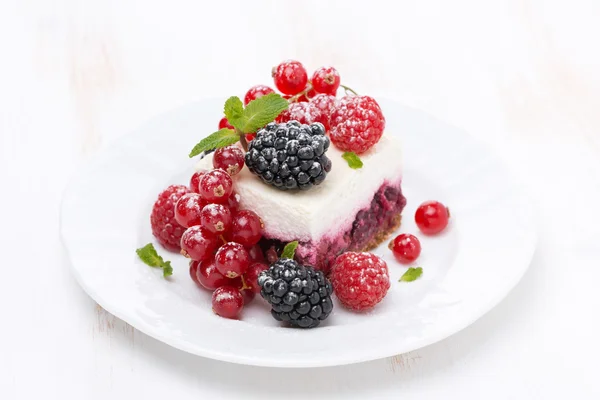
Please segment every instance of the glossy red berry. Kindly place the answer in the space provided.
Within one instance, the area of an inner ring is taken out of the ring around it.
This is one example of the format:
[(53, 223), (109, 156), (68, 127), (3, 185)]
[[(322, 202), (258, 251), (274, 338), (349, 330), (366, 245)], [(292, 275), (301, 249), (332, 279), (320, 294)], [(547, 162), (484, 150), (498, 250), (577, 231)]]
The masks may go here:
[(284, 94), (293, 95), (300, 93), (306, 87), (308, 80), (307, 72), (303, 65), (300, 62), (292, 60), (283, 62), (273, 69), (272, 74), (277, 89)]
[(174, 213), (174, 207), (178, 200), (184, 195), (190, 192), (186, 186), (180, 185), (172, 185), (160, 193), (154, 204), (150, 217), (152, 232), (162, 246), (171, 251), (180, 251), (180, 240), (185, 229), (176, 221)]
[(192, 176), (190, 180), (190, 183), (189, 188), (192, 192), (197, 193), (199, 193), (199, 182), (202, 177), (207, 171), (196, 171)]
[(444, 230), (447, 226), (449, 221), (450, 215), (449, 209), (444, 205), (437, 201), (426, 201), (419, 206), (415, 214), (415, 221), (419, 229), (424, 233), (430, 235), (436, 234)]
[(221, 129), (226, 128), (230, 129), (235, 130), (235, 129), (229, 122), (226, 117), (224, 117), (219, 121), (218, 128)]
[(222, 203), (228, 208), (229, 208), (231, 212), (234, 212), (238, 210), (240, 201), (240, 197), (236, 192), (232, 191), (232, 192), (227, 201), (228, 202)]
[(188, 193), (180, 198), (175, 205), (175, 219), (180, 225), (186, 228), (196, 225), (200, 225), (201, 221), (202, 199), (200, 195), (196, 193)]
[(229, 318), (237, 318), (239, 315), (244, 305), (244, 300), (243, 296), (237, 288), (230, 286), (221, 286), (214, 291), (212, 297), (212, 309), (214, 313), (222, 317)]
[(202, 286), (198, 279), (197, 274), (200, 263), (199, 261), (191, 260), (190, 259), (189, 266), (189, 273), (192, 280), (198, 285), (202, 287)]
[(233, 183), (229, 174), (223, 170), (218, 169), (207, 172), (202, 178), (199, 183), (199, 191), (204, 199), (211, 203), (223, 203), (227, 201), (232, 192)]
[(213, 167), (217, 169), (221, 169), (227, 172), (231, 176), (237, 175), (240, 172), (244, 165), (244, 153), (239, 147), (235, 146), (227, 146), (216, 150), (213, 157)]
[(335, 96), (340, 85), (340, 76), (338, 72), (335, 68), (331, 67), (321, 67), (315, 71), (313, 75), (311, 80), (314, 90), (319, 93), (329, 94)]
[(263, 262), (265, 259), (264, 254), (262, 250), (259, 245), (255, 245), (248, 248), (249, 255), (252, 262)]
[(252, 133), (250, 134), (246, 134), (245, 137), (247, 142), (250, 142), (256, 138), (256, 133)]
[(329, 131), (331, 142), (339, 149), (343, 151), (350, 151), (360, 154), (365, 152), (374, 146), (380, 139), (383, 134), (385, 126), (385, 119), (381, 109), (377, 102), (372, 97), (366, 96), (346, 96), (340, 100), (339, 105), (333, 111), (329, 119), (331, 129)]
[(200, 285), (204, 288), (208, 290), (214, 290), (222, 286), (229, 285), (231, 284), (230, 280), (223, 276), (216, 268), (214, 258), (210, 258), (202, 262), (196, 261), (192, 261), (192, 263), (197, 263), (196, 275), (196, 279)]
[(207, 204), (201, 211), (200, 215), (201, 225), (212, 233), (217, 235), (222, 234), (230, 230), (232, 217), (231, 212), (226, 206), (219, 204)]
[(233, 242), (229, 242), (220, 247), (215, 256), (215, 264), (219, 272), (228, 278), (235, 278), (244, 274), (250, 264), (250, 258), (247, 250), (241, 244)]
[(218, 242), (216, 236), (201, 226), (192, 226), (184, 232), (181, 238), (181, 254), (191, 259), (201, 261), (206, 259), (212, 255), (217, 246)]
[(251, 290), (246, 288), (247, 289), (241, 289), (240, 292), (242, 294), (244, 301), (244, 305), (246, 305), (250, 303), (255, 297), (256, 293)]
[(251, 88), (248, 91), (245, 95), (244, 100), (244, 105), (246, 105), (252, 101), (270, 93), (274, 93), (273, 89), (265, 85), (256, 85)]
[(247, 286), (251, 290), (256, 293), (260, 293), (261, 288), (258, 284), (258, 277), (261, 272), (269, 268), (268, 264), (262, 263), (252, 263), (248, 268), (246, 272), (243, 277), (246, 288)]
[(244, 246), (250, 247), (258, 243), (262, 236), (262, 222), (257, 214), (249, 210), (239, 210), (233, 217), (232, 224), (232, 228), (228, 237), (232, 241), (239, 243)]
[(417, 237), (411, 234), (400, 234), (393, 240), (389, 243), (388, 248), (392, 250), (393, 254), (397, 260), (401, 263), (410, 263), (415, 261), (419, 256), (421, 252), (421, 246), (420, 242)]

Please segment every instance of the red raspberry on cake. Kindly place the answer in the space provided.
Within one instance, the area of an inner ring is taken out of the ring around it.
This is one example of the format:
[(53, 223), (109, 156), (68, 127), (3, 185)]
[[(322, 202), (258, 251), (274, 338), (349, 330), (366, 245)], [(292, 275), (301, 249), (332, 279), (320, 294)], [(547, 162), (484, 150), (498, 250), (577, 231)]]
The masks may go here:
[(315, 122), (319, 122), (323, 124), (326, 130), (329, 130), (329, 121), (326, 115), (318, 108), (313, 104), (309, 102), (301, 102), (297, 103), (291, 103), (287, 109), (280, 113), (275, 122), (287, 122), (295, 120), (303, 124), (310, 124)]
[(181, 185), (172, 185), (159, 194), (158, 198), (154, 204), (151, 214), (151, 225), (153, 234), (162, 246), (171, 251), (180, 252), (180, 239), (186, 229), (176, 221), (174, 209), (176, 203), (181, 197), (190, 192), (188, 187)]
[(385, 119), (381, 109), (377, 102), (371, 96), (347, 96), (342, 98), (339, 105), (332, 113), (329, 121), (331, 126), (330, 133), (331, 140), (336, 147), (343, 151), (348, 151), (360, 154), (365, 152), (375, 145), (379, 140), (383, 134), (385, 126)]
[(335, 292), (338, 298), (343, 305), (348, 308), (355, 311), (363, 311), (372, 308), (384, 298), (390, 286), (388, 267), (384, 260), (371, 253), (365, 253), (347, 252), (337, 257), (331, 272), (331, 281)]
[(273, 89), (265, 85), (256, 85), (251, 88), (248, 91), (245, 95), (244, 100), (244, 105), (246, 105), (252, 101), (261, 97), (267, 94), (274, 93)]

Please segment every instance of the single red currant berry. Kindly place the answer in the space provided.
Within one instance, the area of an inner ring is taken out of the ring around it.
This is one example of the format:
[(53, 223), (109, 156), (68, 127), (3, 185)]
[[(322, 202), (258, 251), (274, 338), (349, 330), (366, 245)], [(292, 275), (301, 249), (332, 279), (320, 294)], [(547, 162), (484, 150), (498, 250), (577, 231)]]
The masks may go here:
[(243, 276), (243, 279), (246, 287), (247, 287), (255, 293), (260, 293), (261, 288), (258, 284), (258, 277), (261, 272), (268, 269), (268, 265), (263, 263), (252, 263), (248, 268), (246, 272)]
[(244, 300), (243, 296), (237, 288), (230, 286), (221, 286), (214, 291), (212, 297), (212, 309), (215, 314), (225, 318), (237, 318), (241, 311), (244, 305)]
[(228, 278), (235, 278), (244, 274), (250, 264), (250, 260), (248, 252), (241, 243), (229, 242), (220, 247), (215, 256), (215, 264), (219, 272)]
[(249, 89), (244, 98), (244, 105), (246, 105), (252, 101), (270, 93), (274, 93), (273, 89), (265, 85), (256, 85)]
[(235, 130), (235, 129), (229, 122), (226, 117), (224, 117), (219, 121), (218, 128), (221, 129), (226, 128), (230, 129)]
[(255, 139), (256, 135), (256, 133), (249, 133), (251, 134), (246, 134), (245, 137), (247, 142), (250, 142)]
[(265, 259), (263, 252), (259, 245), (254, 245), (248, 249), (249, 255), (252, 262), (263, 262)]
[(273, 68), (272, 75), (276, 86), (278, 90), (285, 94), (292, 95), (298, 94), (305, 88), (308, 81), (308, 77), (307, 72), (303, 65), (300, 62), (292, 60), (288, 60)]
[(240, 197), (237, 193), (233, 191), (226, 202), (223, 204), (232, 212), (234, 212), (238, 210), (240, 201)]
[(218, 169), (207, 172), (201, 179), (199, 185), (199, 191), (203, 198), (212, 203), (221, 203), (226, 202), (232, 191), (233, 182), (229, 174), (223, 170)]
[(255, 297), (256, 293), (249, 289), (241, 289), (240, 292), (242, 294), (244, 301), (244, 305), (246, 305), (250, 303)]
[(200, 263), (199, 261), (191, 260), (189, 263), (189, 273), (191, 278), (197, 285), (202, 286), (197, 276), (198, 270)]
[(237, 175), (240, 172), (244, 165), (244, 153), (239, 147), (235, 146), (227, 146), (216, 150), (213, 157), (213, 166), (217, 169), (221, 169), (225, 171), (231, 176)]
[(331, 67), (321, 67), (315, 71), (312, 77), (312, 84), (315, 91), (319, 93), (329, 94), (335, 96), (340, 85), (340, 76), (338, 72), (335, 68)]
[(196, 193), (188, 193), (180, 198), (175, 205), (175, 220), (181, 225), (187, 228), (196, 225), (200, 225), (201, 221), (200, 214), (202, 210), (202, 200), (200, 195)]
[(203, 288), (210, 290), (214, 290), (222, 286), (230, 285), (230, 280), (225, 277), (216, 269), (214, 257), (213, 259), (212, 257), (208, 259), (201, 262), (195, 261), (192, 262), (198, 263), (196, 274), (196, 279)]
[(219, 204), (207, 204), (201, 211), (201, 225), (213, 234), (222, 234), (230, 230), (232, 217), (231, 212), (226, 206)]
[(191, 191), (195, 193), (199, 193), (199, 182), (202, 177), (206, 172), (207, 171), (196, 171), (192, 176), (190, 180), (190, 183), (189, 187)]
[(450, 216), (449, 209), (441, 203), (437, 201), (426, 201), (419, 206), (415, 214), (415, 221), (419, 229), (424, 233), (430, 235), (436, 234), (445, 229), (448, 224)]
[(258, 243), (262, 236), (262, 222), (257, 214), (249, 210), (240, 210), (233, 217), (232, 224), (232, 228), (229, 235), (228, 234), (230, 240), (241, 244), (248, 247), (252, 246)]
[(200, 226), (192, 226), (184, 232), (181, 238), (181, 254), (191, 259), (201, 261), (211, 256), (217, 246), (217, 239), (214, 235), (204, 228)]
[(420, 242), (417, 237), (411, 234), (400, 234), (393, 240), (389, 243), (388, 248), (392, 250), (393, 254), (397, 260), (401, 263), (410, 263), (415, 261), (419, 256), (421, 252), (421, 246)]

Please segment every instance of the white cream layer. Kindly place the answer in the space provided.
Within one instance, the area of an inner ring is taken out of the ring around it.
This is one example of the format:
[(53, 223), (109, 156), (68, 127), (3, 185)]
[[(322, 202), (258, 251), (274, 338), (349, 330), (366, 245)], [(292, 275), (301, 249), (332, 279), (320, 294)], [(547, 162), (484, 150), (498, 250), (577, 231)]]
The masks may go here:
[[(265, 236), (284, 241), (298, 240), (303, 241), (316, 241), (326, 234), (347, 229), (354, 220), (357, 212), (369, 205), (375, 193), (385, 181), (395, 183), (402, 178), (402, 159), (400, 143), (389, 135), (384, 134), (378, 143), (370, 150), (360, 156), (364, 164), (363, 168), (357, 170), (351, 169), (342, 157), (342, 153), (332, 144), (326, 154), (332, 160), (332, 169), (323, 183), (307, 191), (282, 191), (264, 183), (245, 167), (234, 179), (234, 190), (241, 196), (241, 207), (255, 212), (263, 219)], [(212, 169), (212, 154), (199, 161), (195, 169)]]

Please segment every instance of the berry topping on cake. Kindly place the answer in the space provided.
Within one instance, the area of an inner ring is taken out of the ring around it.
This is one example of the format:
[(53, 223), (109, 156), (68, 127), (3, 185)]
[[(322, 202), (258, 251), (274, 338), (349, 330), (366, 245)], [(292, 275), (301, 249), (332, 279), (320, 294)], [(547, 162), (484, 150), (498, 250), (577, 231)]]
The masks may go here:
[(196, 261), (194, 260), (190, 261), (190, 271), (193, 267), (195, 270), (195, 280), (204, 288), (208, 290), (214, 290), (222, 286), (229, 285), (231, 284), (231, 280), (222, 275), (217, 269), (215, 265), (215, 261), (212, 257), (203, 261)]
[(229, 122), (226, 117), (224, 117), (219, 121), (218, 128), (221, 129), (225, 128), (230, 129), (235, 129)]
[(317, 107), (324, 114), (325, 118), (329, 121), (330, 116), (333, 111), (339, 104), (339, 100), (334, 96), (326, 94), (317, 94), (316, 96), (310, 99), (310, 103)]
[(180, 185), (172, 185), (159, 194), (158, 198), (155, 202), (150, 216), (152, 232), (160, 244), (167, 249), (173, 251), (180, 251), (180, 240), (185, 228), (180, 225), (176, 220), (174, 210), (175, 205), (179, 199), (190, 191), (186, 186)]
[(251, 88), (248, 91), (245, 95), (244, 100), (244, 105), (246, 105), (252, 101), (270, 93), (274, 93), (273, 89), (265, 85), (256, 85)]
[(209, 231), (214, 234), (222, 234), (229, 231), (231, 229), (232, 219), (232, 215), (230, 209), (224, 205), (218, 204), (208, 204), (200, 211), (200, 224)]
[(302, 124), (309, 124), (317, 122), (323, 124), (326, 130), (328, 130), (329, 124), (329, 116), (324, 113), (314, 104), (310, 102), (298, 102), (290, 104), (287, 110), (285, 110), (277, 117), (276, 122), (288, 122), (294, 120)]
[(311, 83), (315, 91), (319, 93), (328, 94), (335, 96), (340, 85), (340, 76), (338, 72), (335, 68), (331, 67), (321, 67), (315, 71), (312, 77)]
[(232, 192), (233, 183), (229, 174), (222, 170), (217, 169), (208, 172), (200, 179), (199, 186), (199, 192), (206, 201), (213, 203), (222, 203), (227, 201)]
[(344, 306), (352, 310), (359, 311), (370, 309), (380, 302), (385, 296), (390, 286), (388, 267), (384, 260), (371, 253), (365, 253), (347, 252), (337, 257), (331, 272), (331, 279), (337, 297)]
[(415, 221), (419, 229), (424, 233), (430, 235), (436, 234), (444, 230), (447, 226), (449, 221), (450, 215), (449, 209), (444, 205), (437, 201), (426, 201), (419, 206), (415, 214)]
[(227, 172), (231, 176), (235, 176), (240, 172), (244, 165), (244, 153), (239, 147), (235, 146), (227, 146), (216, 150), (213, 157), (213, 165), (215, 169), (221, 169)]
[(200, 261), (204, 260), (210, 257), (217, 246), (217, 238), (210, 232), (199, 225), (190, 227), (186, 230), (181, 237), (181, 253), (186, 257)]
[(244, 246), (250, 247), (256, 245), (262, 237), (262, 222), (259, 217), (255, 212), (248, 210), (243, 210), (236, 212), (232, 219), (232, 228), (230, 232), (227, 236), (228, 240), (242, 244)]
[(393, 254), (397, 260), (401, 263), (410, 263), (415, 261), (419, 256), (421, 252), (421, 246), (420, 242), (417, 237), (411, 234), (404, 233), (399, 235), (393, 240), (389, 243), (388, 248), (392, 250)]
[(196, 193), (187, 193), (180, 198), (175, 205), (175, 219), (180, 225), (186, 228), (196, 225), (199, 225), (201, 220), (200, 216), (204, 203), (200, 195)]
[(276, 87), (281, 92), (288, 95), (295, 95), (304, 90), (308, 81), (307, 71), (299, 61), (289, 60), (284, 62), (273, 68), (272, 73)]
[(258, 284), (261, 288), (261, 296), (272, 306), (271, 313), (276, 320), (287, 322), (292, 326), (303, 328), (312, 328), (317, 326), (328, 317), (333, 308), (331, 296), (333, 290), (331, 284), (322, 271), (315, 271), (312, 267), (301, 265), (292, 259), (282, 258), (270, 266), (268, 270), (261, 272), (258, 278)]
[(206, 172), (207, 171), (198, 171), (194, 173), (190, 179), (190, 182), (189, 187), (190, 191), (195, 193), (199, 193), (199, 182), (202, 177)]
[(220, 247), (215, 255), (215, 263), (217, 270), (227, 278), (235, 278), (244, 274), (250, 265), (250, 258), (247, 250), (241, 244), (233, 242), (229, 242)]
[(260, 293), (261, 288), (258, 284), (258, 278), (261, 273), (269, 268), (269, 265), (259, 262), (255, 262), (249, 266), (243, 277), (245, 285), (251, 290), (256, 293)]
[(214, 291), (212, 297), (212, 309), (214, 313), (222, 317), (234, 319), (238, 317), (244, 305), (244, 299), (242, 294), (239, 289), (231, 286), (221, 286)]
[(330, 144), (329, 138), (324, 135), (325, 131), (322, 124), (316, 123), (309, 125), (303, 125), (295, 121), (279, 124), (271, 123), (257, 133), (256, 139), (251, 142), (245, 160), (249, 170), (260, 177), (264, 182), (282, 190), (300, 189), (305, 190), (323, 182), (331, 168), (331, 162), (325, 154)]
[(331, 129), (329, 131), (332, 143), (338, 148), (343, 151), (353, 152), (359, 154), (364, 153), (376, 144), (383, 134), (385, 126), (385, 119), (381, 109), (377, 102), (372, 97), (366, 96), (347, 96), (341, 99), (339, 106), (335, 108), (330, 118)]

